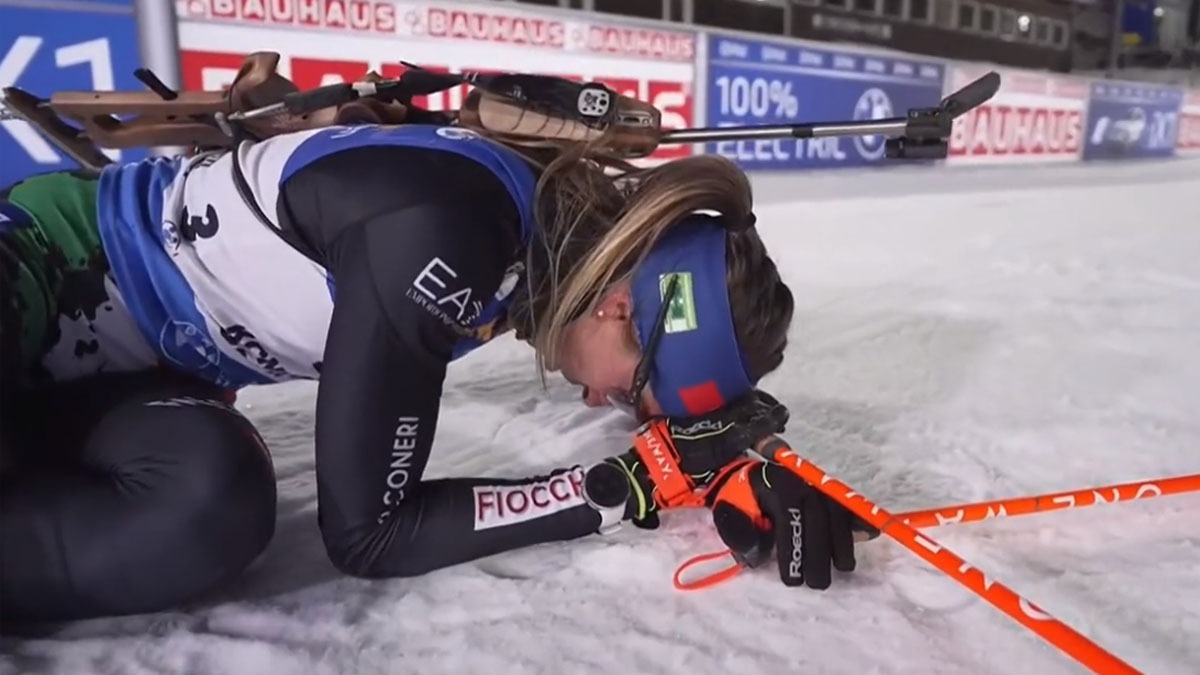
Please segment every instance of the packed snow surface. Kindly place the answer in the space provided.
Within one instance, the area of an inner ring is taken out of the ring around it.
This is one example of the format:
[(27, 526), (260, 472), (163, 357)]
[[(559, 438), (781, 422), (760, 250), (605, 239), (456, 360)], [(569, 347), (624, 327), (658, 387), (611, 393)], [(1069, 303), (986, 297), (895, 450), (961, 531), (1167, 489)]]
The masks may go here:
[[(755, 182), (759, 227), (796, 297), (797, 311), (786, 363), (763, 383), (793, 411), (788, 437), (799, 452), (892, 511), (1200, 472), (1200, 161), (1113, 165), (922, 170), (914, 168), (757, 176)], [(273, 451), (281, 490), (277, 536), (266, 554), (233, 589), (185, 611), (80, 623), (30, 638), (4, 640), (0, 672), (252, 674), (494, 673), (970, 673), (1082, 673), (1077, 664), (894, 542), (884, 538), (858, 546), (858, 570), (822, 593), (782, 587), (773, 568), (757, 570), (710, 590), (683, 594), (672, 587), (671, 574), (682, 560), (720, 547), (704, 511), (671, 513), (656, 533), (637, 530), (526, 549), (411, 579), (372, 582), (340, 577), (325, 559), (317, 528), (312, 437), (313, 384), (305, 383), (245, 391), (239, 404), (261, 427)], [(1200, 664), (1200, 494), (929, 529), (926, 533), (1144, 672), (1184, 675)], [(540, 390), (529, 347), (505, 337), (451, 367), (429, 476), (521, 476), (624, 450), (631, 426), (618, 411), (584, 409), (575, 390), (559, 379)]]

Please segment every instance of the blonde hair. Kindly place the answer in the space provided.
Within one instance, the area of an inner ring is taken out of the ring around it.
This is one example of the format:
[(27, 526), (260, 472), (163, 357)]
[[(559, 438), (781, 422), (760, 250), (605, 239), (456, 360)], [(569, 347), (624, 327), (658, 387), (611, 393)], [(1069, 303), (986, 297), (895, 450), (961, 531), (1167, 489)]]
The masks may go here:
[[(604, 149), (603, 137), (589, 144), (521, 140), (488, 134), (522, 154), (542, 170), (537, 186), (538, 223), (536, 240), (527, 255), (527, 297), (523, 307), (514, 308), (515, 318), (537, 355), (538, 372), (544, 383), (548, 364), (557, 363), (568, 324), (591, 310), (610, 288), (628, 279), (633, 271), (668, 229), (696, 211), (717, 212), (738, 228), (752, 213), (752, 188), (744, 173), (732, 162), (719, 156), (701, 155), (672, 160), (651, 168), (636, 168)], [(780, 364), (792, 311), (792, 299), (753, 228), (727, 234), (727, 265), (736, 332), (743, 352), (764, 351), (755, 379)], [(740, 316), (735, 305), (741, 300), (767, 312), (765, 316)], [(764, 302), (772, 302), (774, 309), (762, 307)]]

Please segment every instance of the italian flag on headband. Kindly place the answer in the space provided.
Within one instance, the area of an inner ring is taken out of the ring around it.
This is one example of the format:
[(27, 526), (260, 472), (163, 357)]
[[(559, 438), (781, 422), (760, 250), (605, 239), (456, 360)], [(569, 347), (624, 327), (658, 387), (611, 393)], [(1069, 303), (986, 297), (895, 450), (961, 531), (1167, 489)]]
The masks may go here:
[[(634, 319), (642, 349), (646, 351), (656, 330), (663, 332), (653, 357), (648, 384), (666, 415), (674, 417), (698, 415), (708, 413), (749, 392), (755, 386), (749, 375), (745, 357), (738, 344), (731, 314), (726, 281), (725, 245), (727, 229), (717, 218), (695, 215), (670, 228), (634, 273), (632, 286)], [(672, 279), (676, 285), (661, 326), (655, 325)]]

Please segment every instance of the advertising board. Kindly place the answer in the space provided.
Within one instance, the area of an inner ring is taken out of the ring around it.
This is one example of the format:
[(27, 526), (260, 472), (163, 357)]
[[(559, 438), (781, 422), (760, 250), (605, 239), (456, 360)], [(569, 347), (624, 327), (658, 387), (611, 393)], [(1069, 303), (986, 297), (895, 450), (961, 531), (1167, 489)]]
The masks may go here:
[[(35, 95), (45, 97), (62, 90), (103, 90), (144, 88), (132, 74), (139, 65), (137, 32), (133, 12), (128, 2), (107, 1), (102, 3), (82, 2), (37, 8), (24, 6), (0, 6), (0, 87), (18, 86)], [(0, 187), (37, 173), (78, 168), (77, 163), (54, 146), (24, 121), (10, 120), (0, 124)], [(109, 150), (106, 154), (116, 160), (144, 157), (147, 152)]]
[(1192, 89), (1184, 91), (1184, 98), (1181, 110), (1179, 133), (1176, 146), (1179, 154), (1187, 155), (1200, 154), (1200, 89)]
[[(218, 89), (229, 85), (245, 55), (254, 51), (276, 51), (282, 55), (280, 71), (303, 89), (358, 78), (370, 69), (391, 78), (404, 71), (401, 60), (442, 72), (527, 72), (603, 82), (619, 92), (653, 103), (662, 113), (663, 128), (679, 128), (693, 125), (693, 86), (697, 37), (693, 32), (619, 23), (580, 14), (540, 12), (506, 3), (469, 4), (393, 2), (377, 0), (177, 0), (182, 76), (186, 88)], [(466, 85), (414, 101), (434, 111), (461, 107)], [(690, 145), (662, 148), (654, 157), (667, 158), (691, 154)]]
[[(708, 37), (707, 125), (720, 127), (826, 121), (870, 120), (904, 116), (909, 108), (935, 106), (942, 97), (944, 69), (940, 62), (914, 57), (885, 56), (785, 42), (763, 41), (715, 34)], [(707, 152), (724, 155), (750, 170), (845, 167), (872, 165), (884, 159), (884, 139), (880, 136), (802, 139), (725, 141), (707, 144)]]
[[(951, 134), (949, 159), (950, 163), (977, 164), (1028, 163), (1074, 161), (1079, 160), (1088, 93), (1088, 81), (1078, 78), (1016, 70), (1000, 69), (1001, 88), (992, 99), (956, 120)], [(989, 68), (959, 64), (949, 68), (947, 94), (984, 74)]]
[(1180, 111), (1183, 100), (1183, 90), (1179, 88), (1142, 82), (1138, 83), (1109, 80), (1099, 80), (1091, 82), (1088, 106), (1085, 142), (1082, 154), (1084, 160), (1166, 157), (1174, 155), (1179, 132)]

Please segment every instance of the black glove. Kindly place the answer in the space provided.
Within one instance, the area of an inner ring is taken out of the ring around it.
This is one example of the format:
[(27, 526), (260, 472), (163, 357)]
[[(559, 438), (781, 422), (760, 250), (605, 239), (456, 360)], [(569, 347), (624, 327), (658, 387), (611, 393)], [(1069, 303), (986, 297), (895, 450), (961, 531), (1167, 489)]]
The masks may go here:
[(832, 569), (848, 573), (856, 568), (854, 531), (873, 532), (873, 529), (854, 516), (845, 508), (804, 481), (791, 471), (776, 463), (747, 459), (723, 471), (706, 492), (706, 504), (711, 508), (718, 533), (737, 561), (749, 567), (757, 567), (770, 560), (773, 548), (781, 580), (788, 586), (804, 585), (817, 590), (828, 589), (832, 580)]
[(607, 459), (588, 470), (584, 485), (585, 496), (594, 506), (610, 508), (625, 504), (624, 519), (651, 530), (659, 525), (658, 511), (666, 508), (703, 505), (703, 498), (695, 491), (708, 484), (722, 468), (741, 457), (763, 437), (783, 432), (789, 416), (788, 409), (767, 393), (756, 390), (732, 403), (707, 415), (682, 418), (655, 418), (640, 426), (635, 436), (634, 447), (627, 453)]

